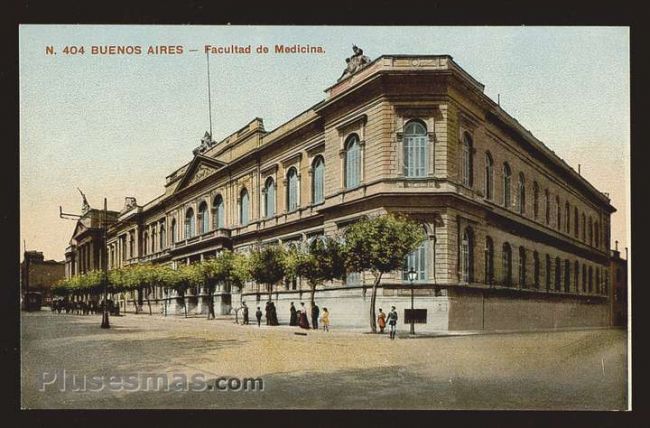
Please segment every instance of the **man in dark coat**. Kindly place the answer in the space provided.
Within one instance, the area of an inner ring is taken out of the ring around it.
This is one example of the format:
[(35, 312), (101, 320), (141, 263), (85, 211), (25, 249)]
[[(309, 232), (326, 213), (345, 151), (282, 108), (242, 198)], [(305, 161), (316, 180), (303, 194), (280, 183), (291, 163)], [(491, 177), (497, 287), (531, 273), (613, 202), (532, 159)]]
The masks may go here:
[(272, 302), (270, 300), (266, 302), (265, 309), (265, 313), (266, 325), (271, 325), (271, 306)]
[(320, 311), (319, 307), (314, 302), (312, 306), (311, 312), (312, 322), (312, 328), (314, 329), (318, 329), (318, 322)]
[(297, 311), (295, 307), (293, 302), (291, 302), (290, 311), (290, 321), (289, 325), (291, 326), (295, 326), (298, 325), (298, 320)]

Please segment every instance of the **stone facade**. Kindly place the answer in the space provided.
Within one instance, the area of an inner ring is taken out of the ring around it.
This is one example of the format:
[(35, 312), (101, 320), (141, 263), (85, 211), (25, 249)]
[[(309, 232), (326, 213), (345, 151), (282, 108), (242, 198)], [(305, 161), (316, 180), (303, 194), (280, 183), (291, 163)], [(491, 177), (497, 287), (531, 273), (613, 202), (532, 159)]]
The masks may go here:
[[(610, 214), (615, 211), (609, 200), (483, 93), (483, 87), (448, 56), (384, 55), (327, 89), (326, 99), (273, 130), (266, 132), (262, 119), (256, 118), (231, 135), (196, 152), (192, 160), (166, 177), (165, 192), (147, 204), (125, 206), (108, 232), (108, 268), (143, 262), (179, 264), (216, 256), (224, 248), (243, 251), (264, 243), (304, 241), (318, 234), (335, 234), (360, 217), (401, 211), (421, 222), (429, 238), (420, 252), (422, 276), (416, 283), (416, 307), (428, 309), (428, 323), (419, 330), (533, 328), (607, 324)], [(319, 287), (315, 302), (330, 309), (333, 324), (364, 328), (368, 323), (370, 274), (366, 273)], [(377, 307), (402, 309), (410, 305), (409, 284), (398, 271), (383, 278)], [(288, 315), (289, 301), (308, 300), (307, 284), (280, 284), (274, 295), (281, 323)], [(250, 283), (239, 296), (216, 290), (225, 314), (244, 299), (252, 309), (267, 298)], [(314, 201), (315, 166), (324, 161), (323, 200)], [(273, 215), (267, 215), (267, 195), (275, 197)], [(159, 289), (155, 299), (174, 301)], [(297, 194), (291, 194), (290, 183), (297, 183)], [(201, 310), (199, 289), (195, 310)]]

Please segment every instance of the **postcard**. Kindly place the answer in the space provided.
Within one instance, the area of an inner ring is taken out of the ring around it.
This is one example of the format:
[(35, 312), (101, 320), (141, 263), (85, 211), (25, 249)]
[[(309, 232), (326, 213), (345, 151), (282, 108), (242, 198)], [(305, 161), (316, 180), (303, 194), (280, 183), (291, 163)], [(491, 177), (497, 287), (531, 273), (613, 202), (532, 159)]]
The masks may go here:
[(453, 410), (630, 410), (630, 303), (630, 93), (629, 27), (508, 27), (29, 25), (19, 28), (21, 281), (21, 404), (24, 409), (406, 409)]

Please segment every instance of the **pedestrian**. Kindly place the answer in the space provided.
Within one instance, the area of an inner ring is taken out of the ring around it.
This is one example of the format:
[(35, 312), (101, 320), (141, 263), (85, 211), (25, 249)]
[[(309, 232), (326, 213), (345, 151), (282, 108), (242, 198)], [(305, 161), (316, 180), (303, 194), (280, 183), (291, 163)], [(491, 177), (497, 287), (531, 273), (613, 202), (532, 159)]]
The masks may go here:
[(242, 302), (243, 310), (243, 323), (244, 325), (248, 325), (249, 323), (249, 310), (245, 302)]
[(323, 312), (320, 319), (324, 331), (329, 332), (329, 324), (330, 324), (328, 308), (324, 307)]
[(265, 313), (266, 325), (271, 325), (271, 306), (272, 302), (270, 300), (266, 302), (265, 309)]
[(312, 325), (313, 329), (318, 329), (318, 321), (319, 317), (320, 309), (315, 303), (316, 302), (312, 302), (311, 316), (312, 318)]
[(394, 339), (396, 334), (396, 324), (397, 326), (398, 315), (396, 311), (395, 306), (392, 306), (390, 311), (388, 315), (389, 335), (390, 339)]
[(274, 303), (270, 301), (269, 310), (269, 317), (270, 315), (269, 325), (274, 326), (280, 325), (277, 316), (277, 310)]
[(293, 302), (291, 302), (290, 307), (290, 321), (289, 325), (292, 326), (297, 326), (298, 324), (298, 314)]
[(383, 311), (382, 308), (379, 308), (379, 314), (377, 319), (379, 328), (380, 328), (380, 334), (383, 334), (386, 324), (386, 315)]
[(301, 306), (299, 314), (299, 326), (304, 329), (309, 329), (309, 323), (304, 302), (301, 302)]
[(260, 308), (261, 307), (257, 307), (256, 315), (258, 327), (261, 327), (261, 319), (263, 314)]

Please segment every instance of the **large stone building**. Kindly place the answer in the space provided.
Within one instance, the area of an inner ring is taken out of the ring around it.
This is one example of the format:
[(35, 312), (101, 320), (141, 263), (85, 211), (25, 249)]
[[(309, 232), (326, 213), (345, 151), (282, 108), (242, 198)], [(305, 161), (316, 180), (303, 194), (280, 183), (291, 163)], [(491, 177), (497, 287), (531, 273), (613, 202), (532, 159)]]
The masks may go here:
[[(384, 55), (348, 73), (326, 90), (327, 98), (273, 130), (266, 130), (258, 117), (217, 143), (207, 133), (189, 161), (166, 177), (164, 194), (141, 206), (130, 197), (108, 234), (109, 269), (142, 262), (179, 264), (216, 256), (223, 248), (244, 251), (261, 244), (303, 242), (323, 234), (335, 234), (362, 217), (400, 211), (420, 222), (429, 239), (407, 261), (416, 271), (416, 308), (428, 309), (427, 324), (418, 330), (543, 328), (609, 324), (608, 284), (611, 203), (608, 197), (595, 188), (483, 93), (484, 87), (446, 55)], [(330, 310), (333, 325), (368, 326), (370, 273), (349, 274), (345, 281), (320, 286), (315, 301)], [(385, 276), (379, 290), (378, 307), (403, 309), (410, 306), (409, 284), (403, 271)], [(217, 289), (216, 296), (224, 313), (244, 300), (253, 308), (267, 300), (255, 284), (248, 284), (242, 292)], [(306, 283), (282, 284), (273, 294), (281, 321), (288, 319), (288, 304), (308, 299)], [(202, 289), (186, 297), (191, 311), (204, 311)], [(154, 298), (174, 303), (175, 299), (158, 290)]]
[(74, 275), (82, 274), (94, 270), (102, 270), (104, 266), (106, 244), (105, 233), (105, 229), (116, 221), (118, 213), (114, 211), (106, 211), (89, 207), (84, 197), (84, 205), (82, 209), (82, 214), (77, 221), (71, 238), (65, 252), (65, 276), (68, 278)]
[(43, 253), (39, 251), (25, 251), (23, 260), (20, 265), (21, 273), (21, 296), (28, 292), (37, 292), (42, 294), (42, 304), (48, 304), (52, 297), (51, 288), (57, 281), (64, 278), (65, 274), (65, 265), (63, 261), (45, 260)]

